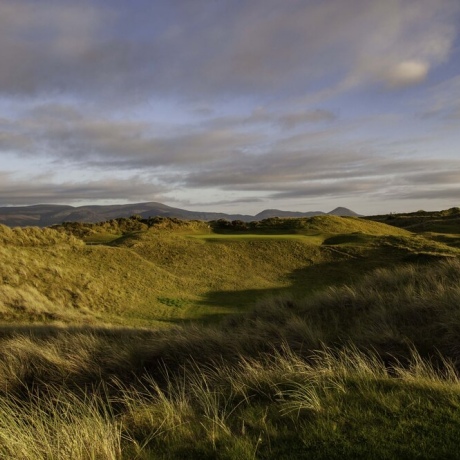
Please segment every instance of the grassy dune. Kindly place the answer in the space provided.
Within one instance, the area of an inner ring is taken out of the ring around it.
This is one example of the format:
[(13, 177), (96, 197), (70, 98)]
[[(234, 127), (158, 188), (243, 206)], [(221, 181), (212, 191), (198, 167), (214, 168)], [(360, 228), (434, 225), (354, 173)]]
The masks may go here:
[(0, 457), (28, 459), (63, 458), (88, 459), (251, 458), (381, 458), (457, 458), (458, 433), (460, 428), (459, 334), (460, 264), (457, 258), (442, 262), (374, 272), (359, 283), (328, 289), (299, 302), (286, 297), (261, 302), (255, 310), (212, 326), (191, 325), (155, 331), (120, 329), (31, 329), (18, 335), (13, 329), (3, 328), (0, 351)]
[(175, 219), (122, 219), (96, 225), (64, 225), (56, 229), (11, 229), (0, 226), (0, 384), (0, 458), (26, 460), (65, 459), (308, 459), (415, 459), (458, 458), (458, 434), (460, 430), (460, 258), (455, 236), (445, 234), (439, 239), (363, 219), (322, 216), (310, 219), (269, 219), (254, 224), (238, 222), (182, 222)]
[[(290, 292), (301, 297), (324, 287), (357, 278), (363, 272), (375, 267), (398, 262), (409, 254), (422, 252), (423, 247), (413, 248), (415, 240), (409, 232), (382, 224), (358, 219), (321, 216), (310, 219), (271, 219), (257, 223), (257, 229), (217, 233), (221, 231), (202, 222), (183, 222), (171, 219), (154, 219), (150, 227), (135, 219), (124, 219), (122, 223), (91, 224), (60, 227), (61, 231), (34, 228), (10, 229), (0, 225), (0, 277), (0, 318), (4, 321), (56, 322), (92, 324), (148, 325), (193, 319), (212, 320), (226, 314), (244, 311), (253, 306), (258, 298)], [(421, 240), (418, 244), (435, 253), (448, 253), (456, 250), (440, 243)], [(96, 235), (103, 244), (84, 244), (81, 238), (88, 239), (87, 231), (91, 231), (92, 243)], [(354, 244), (342, 244), (339, 238), (351, 239)]]

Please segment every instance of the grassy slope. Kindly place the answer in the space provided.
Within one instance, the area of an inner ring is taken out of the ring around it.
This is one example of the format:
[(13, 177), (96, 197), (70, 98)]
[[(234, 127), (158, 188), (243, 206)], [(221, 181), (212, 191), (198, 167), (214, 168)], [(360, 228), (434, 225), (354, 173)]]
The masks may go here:
[[(0, 457), (7, 459), (160, 459), (183, 458), (197, 459), (312, 458), (325, 459), (458, 458), (458, 433), (460, 429), (460, 358), (458, 336), (460, 329), (460, 266), (457, 248), (378, 223), (328, 217), (319, 219), (277, 222), (278, 228), (259, 228), (254, 236), (248, 231), (215, 234), (196, 223), (185, 228), (164, 219), (160, 226), (124, 235), (107, 245), (85, 246), (80, 240), (48, 230), (0, 228), (1, 310), (4, 319), (25, 322), (58, 320), (74, 324), (104, 322), (136, 324), (153, 320), (192, 318), (221, 311), (245, 311), (213, 325), (187, 325), (151, 330), (106, 328), (4, 327), (0, 330)], [(256, 308), (246, 311), (255, 299), (270, 293), (279, 296), (260, 300)], [(99, 240), (108, 241), (101, 231)]]
[(425, 211), (420, 211), (412, 213), (404, 213), (388, 215), (372, 216), (366, 218), (373, 221), (388, 224), (399, 228), (406, 229), (419, 234), (430, 240), (447, 244), (453, 247), (460, 248), (460, 208), (457, 207), (445, 210), (429, 212)]
[[(412, 238), (407, 231), (373, 222), (332, 216), (321, 216), (310, 219), (278, 219), (255, 234), (244, 232), (216, 234), (201, 222), (182, 223), (163, 219), (148, 230), (129, 233), (106, 245), (84, 245), (79, 239), (46, 229), (14, 229), (0, 226), (0, 236), (3, 242), (0, 253), (2, 283), (0, 287), (0, 315), (4, 321), (95, 323), (107, 322), (116, 324), (149, 325), (156, 321), (180, 321), (200, 318), (209, 320), (230, 312), (244, 311), (260, 297), (288, 292), (303, 296), (329, 285), (350, 281), (370, 269), (400, 261), (410, 254), (424, 252), (450, 252), (449, 247)], [(115, 234), (121, 230), (112, 224)], [(101, 238), (105, 237), (103, 232), (95, 232)]]
[[(115, 459), (232, 458), (409, 459), (458, 458), (458, 434), (460, 427), (460, 397), (458, 335), (460, 328), (460, 264), (457, 258), (438, 263), (395, 268), (368, 275), (361, 283), (327, 290), (301, 302), (283, 298), (261, 303), (255, 311), (211, 327), (186, 326), (160, 331), (103, 330), (99, 331), (57, 331), (12, 338), (5, 330), (0, 349), (0, 454), (4, 459), (87, 458)], [(439, 359), (439, 350), (451, 363)]]

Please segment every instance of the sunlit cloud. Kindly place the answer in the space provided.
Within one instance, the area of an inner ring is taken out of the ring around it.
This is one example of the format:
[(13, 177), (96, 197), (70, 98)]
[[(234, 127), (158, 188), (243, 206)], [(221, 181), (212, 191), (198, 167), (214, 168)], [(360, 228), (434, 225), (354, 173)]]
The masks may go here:
[(423, 61), (411, 60), (409, 61), (404, 61), (388, 69), (382, 76), (384, 80), (389, 86), (397, 88), (400, 87), (420, 83), (426, 79), (429, 69), (429, 64)]

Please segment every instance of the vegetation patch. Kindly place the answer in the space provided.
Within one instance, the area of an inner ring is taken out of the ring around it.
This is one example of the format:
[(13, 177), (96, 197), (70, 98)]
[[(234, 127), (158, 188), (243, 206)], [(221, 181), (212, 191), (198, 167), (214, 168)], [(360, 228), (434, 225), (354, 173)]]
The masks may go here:
[(163, 219), (118, 221), (99, 233), (99, 245), (86, 245), (86, 226), (75, 235), (72, 225), (56, 230), (0, 228), (0, 315), (5, 324), (0, 330), (0, 457), (7, 459), (170, 459), (174, 458), (263, 459), (319, 458), (324, 459), (457, 458), (460, 423), (460, 358), (458, 342), (460, 331), (460, 252), (445, 234), (415, 234), (379, 223), (325, 216), (314, 220), (270, 219), (257, 229), (245, 228), (237, 222), (221, 230), (203, 223)]
[(187, 302), (182, 299), (163, 297), (157, 297), (158, 301), (164, 305), (179, 308), (183, 307)]

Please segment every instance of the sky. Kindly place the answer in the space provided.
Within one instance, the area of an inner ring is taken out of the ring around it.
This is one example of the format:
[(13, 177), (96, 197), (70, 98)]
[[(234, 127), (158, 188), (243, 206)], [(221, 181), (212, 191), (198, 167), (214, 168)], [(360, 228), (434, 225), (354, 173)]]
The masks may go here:
[(460, 205), (460, 0), (193, 0), (0, 0), (0, 206), (17, 206), (49, 203), (74, 205), (115, 204), (155, 201), (183, 209), (251, 214), (270, 208), (297, 211), (329, 211), (341, 205), (364, 215), (444, 209)]

